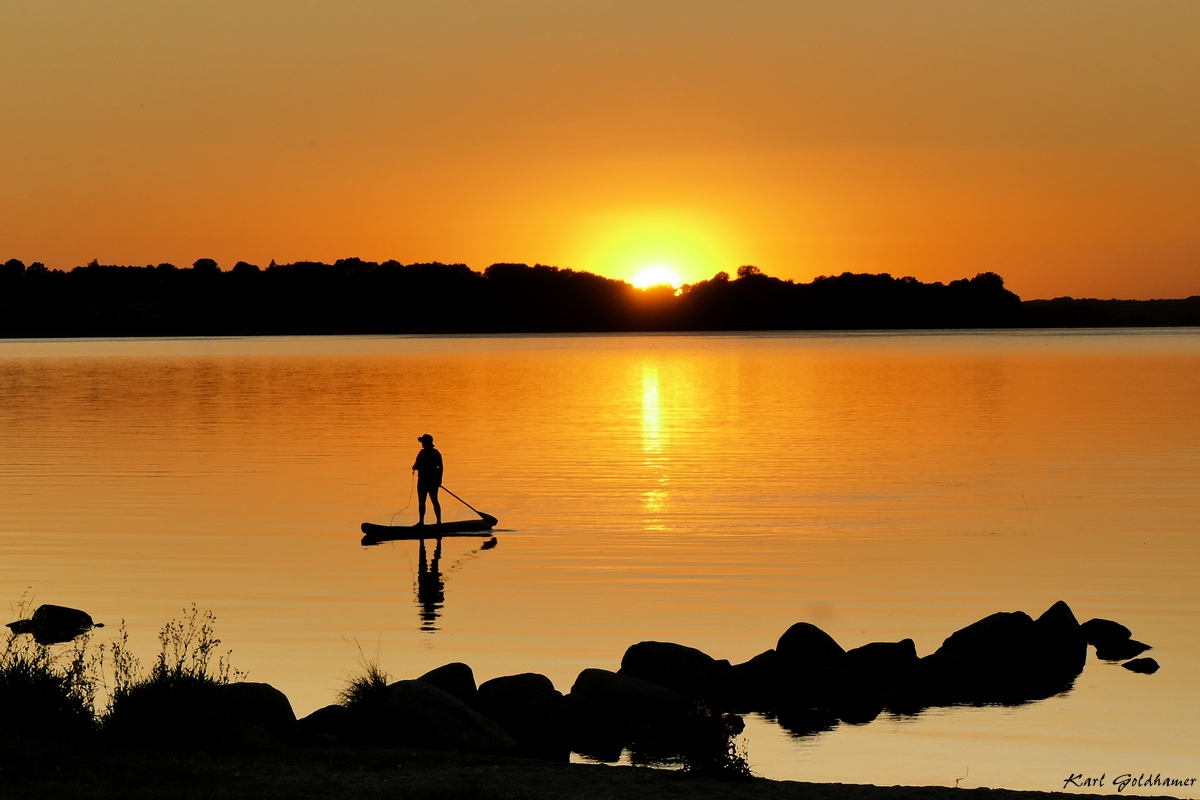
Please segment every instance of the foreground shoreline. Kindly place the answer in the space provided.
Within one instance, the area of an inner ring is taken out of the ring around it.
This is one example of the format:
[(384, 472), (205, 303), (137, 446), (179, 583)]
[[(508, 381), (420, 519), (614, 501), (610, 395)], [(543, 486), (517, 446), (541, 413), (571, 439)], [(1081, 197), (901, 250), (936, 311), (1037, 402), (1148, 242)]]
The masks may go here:
[[(383, 798), (511, 800), (613, 800), (662, 798), (684, 800), (941, 800), (952, 796), (961, 800), (1047, 800), (1051, 798), (1116, 795), (1115, 789), (1103, 793), (1018, 791), (1002, 789), (809, 783), (758, 778), (748, 781), (729, 781), (646, 767), (555, 763), (509, 756), (486, 756), (386, 747), (338, 747), (323, 749), (264, 748), (253, 752), (185, 752), (61, 746), (9, 741), (3, 743), (0, 774), (5, 800), (44, 798), (209, 798)], [(1125, 793), (1140, 798), (1169, 796)]]

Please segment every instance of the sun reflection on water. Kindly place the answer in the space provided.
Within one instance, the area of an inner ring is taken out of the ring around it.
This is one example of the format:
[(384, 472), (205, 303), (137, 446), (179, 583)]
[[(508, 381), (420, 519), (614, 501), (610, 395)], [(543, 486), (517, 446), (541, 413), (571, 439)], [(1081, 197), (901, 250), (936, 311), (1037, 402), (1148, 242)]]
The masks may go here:
[(658, 371), (656, 367), (643, 365), (642, 390), (643, 425), (642, 440), (647, 480), (656, 484), (643, 493), (643, 508), (650, 517), (646, 521), (646, 530), (666, 530), (660, 517), (670, 496), (666, 486), (668, 479), (666, 471), (667, 459), (663, 456), (664, 445)]

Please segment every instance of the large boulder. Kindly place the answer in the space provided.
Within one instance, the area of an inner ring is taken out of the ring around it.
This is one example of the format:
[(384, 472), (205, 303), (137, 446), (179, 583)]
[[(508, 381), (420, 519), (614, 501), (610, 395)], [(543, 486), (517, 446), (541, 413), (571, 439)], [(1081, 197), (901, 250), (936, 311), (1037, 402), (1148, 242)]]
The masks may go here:
[(1132, 634), (1129, 628), (1114, 621), (1101, 618), (1093, 618), (1081, 624), (1080, 628), (1088, 643), (1092, 645), (1098, 649), (1119, 644), (1130, 639)]
[(711, 707), (722, 707), (725, 703), (725, 688), (729, 677), (730, 665), (728, 661), (715, 659), (695, 648), (668, 642), (646, 641), (630, 646), (624, 654), (618, 674), (634, 677), (675, 690), (692, 699), (704, 699)]
[(486, 682), (479, 687), (475, 706), (478, 711), (499, 724), (516, 743), (519, 754), (550, 760), (568, 761), (570, 750), (567, 740), (567, 711), (565, 699), (548, 677), (534, 672), (496, 678)]
[(357, 715), (350, 709), (341, 705), (330, 705), (318, 709), (307, 716), (298, 720), (298, 729), (302, 738), (312, 739), (316, 737), (331, 737), (336, 740), (353, 741), (362, 738), (364, 733)]
[(1072, 678), (1081, 672), (1086, 662), (1087, 652), (1087, 638), (1069, 606), (1060, 599), (1035, 620), (1035, 631), (1039, 650), (1038, 659), (1059, 676)]
[(780, 638), (775, 649), (778, 655), (780, 665), (786, 674), (793, 675), (837, 666), (844, 657), (845, 651), (831, 636), (816, 626), (806, 622), (798, 622), (790, 627)]
[(776, 650), (772, 649), (756, 655), (750, 661), (730, 666), (726, 688), (726, 697), (733, 709), (740, 712), (761, 711), (773, 711), (779, 706), (780, 687), (782, 680), (782, 662)]
[(1086, 642), (1084, 634), (1067, 604), (1059, 600), (1035, 621), (1023, 612), (998, 612), (951, 634), (932, 658), (922, 660), (918, 682), (923, 703), (946, 704), (1020, 703), (1051, 696), (1069, 688), (1086, 661)]
[(419, 677), (418, 680), (428, 683), (457, 698), (468, 705), (473, 706), (476, 700), (477, 686), (471, 667), (465, 663), (453, 662), (434, 669)]
[(873, 642), (847, 651), (842, 667), (857, 678), (879, 685), (892, 685), (906, 679), (918, 663), (918, 657), (914, 641), (910, 639), (905, 639), (898, 642)]
[(994, 613), (953, 633), (946, 638), (937, 652), (996, 662), (1015, 662), (1031, 656), (1036, 651), (1036, 637), (1033, 619), (1024, 611)]
[(294, 741), (299, 733), (297, 719), (286, 695), (275, 687), (265, 683), (239, 682), (216, 686), (217, 711), (222, 717), (262, 729), (283, 743)]
[(571, 690), (571, 695), (587, 698), (598, 711), (608, 717), (624, 722), (673, 724), (685, 719), (694, 707), (694, 703), (677, 691), (634, 677), (599, 669), (585, 669), (578, 677)]
[(493, 754), (509, 753), (515, 749), (515, 742), (498, 724), (475, 711), (457, 698), (424, 681), (409, 680), (394, 683), (388, 686), (380, 716), (382, 734), (386, 740), (414, 748), (453, 750)]
[(569, 749), (599, 761), (614, 763), (620, 759), (624, 748), (625, 736), (628, 725), (599, 707), (586, 695), (571, 693), (564, 698), (564, 706), (567, 719), (567, 744)]

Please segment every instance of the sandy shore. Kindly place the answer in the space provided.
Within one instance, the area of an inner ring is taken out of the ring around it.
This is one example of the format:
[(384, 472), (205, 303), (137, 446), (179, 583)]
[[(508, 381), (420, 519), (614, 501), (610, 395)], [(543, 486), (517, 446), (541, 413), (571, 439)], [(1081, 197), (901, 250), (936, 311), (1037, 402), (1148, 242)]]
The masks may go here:
[(387, 748), (308, 750), (282, 750), (256, 753), (186, 754), (79, 748), (41, 748), (5, 743), (0, 769), (4, 800), (31, 798), (121, 798), (125, 800), (144, 798), (392, 798), (488, 800), (628, 800), (632, 799), (725, 800), (913, 800), (1005, 798), (1065, 798), (1066, 794), (938, 787), (888, 787), (772, 781), (730, 782), (647, 768), (551, 763), (515, 758), (492, 758)]

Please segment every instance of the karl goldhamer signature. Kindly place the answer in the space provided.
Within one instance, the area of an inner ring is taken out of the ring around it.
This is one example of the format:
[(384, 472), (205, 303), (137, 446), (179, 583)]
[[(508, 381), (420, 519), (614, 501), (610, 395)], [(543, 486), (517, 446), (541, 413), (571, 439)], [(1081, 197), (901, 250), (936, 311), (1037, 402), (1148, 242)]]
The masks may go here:
[[(1122, 792), (1127, 788), (1164, 788), (1191, 787), (1196, 785), (1197, 781), (1196, 777), (1184, 778), (1165, 777), (1160, 773), (1142, 773), (1136, 777), (1129, 773), (1124, 773), (1110, 780), (1110, 785), (1116, 787), (1118, 793)], [(1082, 773), (1070, 773), (1063, 783), (1064, 791), (1069, 787), (1090, 788), (1101, 788), (1106, 786), (1106, 772), (1098, 776), (1086, 776)]]

